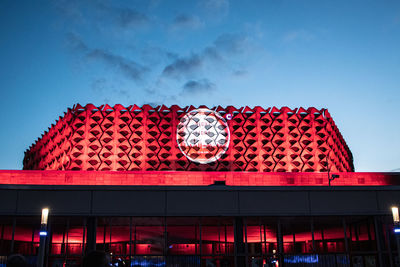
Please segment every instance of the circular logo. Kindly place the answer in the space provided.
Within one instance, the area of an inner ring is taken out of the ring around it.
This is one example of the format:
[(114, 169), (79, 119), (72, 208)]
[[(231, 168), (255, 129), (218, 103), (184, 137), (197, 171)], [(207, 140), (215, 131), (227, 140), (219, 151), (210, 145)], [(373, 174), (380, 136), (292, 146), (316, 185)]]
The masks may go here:
[(216, 112), (208, 109), (198, 109), (188, 112), (180, 121), (177, 128), (177, 140), (178, 146), (182, 153), (190, 160), (201, 164), (205, 164), (213, 162), (219, 159), (228, 149), (230, 140), (230, 135), (229, 128), (225, 119)]

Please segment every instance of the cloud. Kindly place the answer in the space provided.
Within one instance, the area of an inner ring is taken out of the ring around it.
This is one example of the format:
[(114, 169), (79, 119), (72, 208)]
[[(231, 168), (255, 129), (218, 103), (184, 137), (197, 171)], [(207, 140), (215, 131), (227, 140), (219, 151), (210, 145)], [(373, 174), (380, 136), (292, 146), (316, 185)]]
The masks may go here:
[(103, 78), (98, 78), (92, 81), (91, 86), (91, 88), (96, 96), (105, 96), (104, 98), (104, 102), (106, 103), (110, 103), (114, 101), (118, 101), (118, 99), (123, 99), (126, 101), (130, 101), (131, 99), (131, 95), (129, 91), (130, 90), (123, 89), (119, 89), (119, 86), (115, 86), (114, 83), (109, 81), (109, 80), (102, 77)]
[(227, 0), (206, 0), (204, 1), (203, 2), (204, 6), (209, 8), (212, 9), (218, 9), (229, 8), (229, 1)]
[(228, 14), (230, 5), (229, 0), (202, 0), (201, 3), (202, 6), (211, 13), (217, 15), (221, 16), (225, 16)]
[(118, 55), (113, 54), (105, 50), (99, 49), (92, 49), (87, 55), (88, 58), (102, 61), (102, 62), (107, 64), (112, 67), (118, 69), (129, 78), (136, 80), (140, 80), (143, 78), (143, 74), (149, 70), (146, 67), (142, 66), (134, 61), (128, 59)]
[(183, 85), (183, 89), (181, 95), (185, 96), (202, 94), (209, 93), (213, 92), (216, 88), (215, 84), (211, 82), (207, 79), (203, 79), (199, 80), (192, 80), (188, 81)]
[(149, 71), (148, 68), (132, 60), (122, 56), (114, 54), (106, 50), (97, 48), (91, 48), (82, 41), (76, 34), (70, 33), (68, 37), (70, 44), (74, 49), (84, 55), (86, 59), (93, 60), (97, 60), (111, 67), (116, 70), (120, 71), (125, 76), (135, 81), (139, 81), (143, 79), (143, 75)]
[(283, 41), (286, 43), (288, 43), (299, 40), (308, 41), (315, 39), (315, 35), (303, 29), (299, 30), (293, 31), (286, 33), (283, 37)]
[(103, 78), (100, 78), (93, 81), (92, 82), (91, 86), (92, 90), (96, 93), (103, 93), (107, 87), (107, 80)]
[(159, 46), (155, 46), (151, 44), (147, 44), (142, 47), (143, 48), (136, 49), (141, 62), (146, 62), (146, 65), (149, 66), (154, 67), (162, 63), (165, 63), (165, 61), (169, 61), (177, 59), (179, 55), (172, 53), (164, 48)]
[(90, 1), (68, 0), (55, 0), (54, 3), (55, 7), (60, 11), (62, 15), (66, 17), (65, 21), (69, 24), (79, 23), (80, 26), (89, 26), (92, 28), (99, 27), (103, 29), (110, 26), (122, 29), (131, 29), (144, 26), (150, 23), (150, 18), (145, 14), (134, 8), (124, 6), (124, 7), (107, 4), (103, 1)]
[(199, 70), (201, 66), (203, 63), (203, 59), (201, 55), (195, 54), (193, 54), (188, 57), (183, 57), (175, 59), (174, 62), (166, 66), (163, 71), (162, 75), (165, 76), (175, 78), (179, 78), (183, 75), (194, 72), (194, 71)]
[(108, 18), (116, 25), (122, 28), (130, 28), (135, 27), (142, 26), (146, 24), (150, 21), (147, 15), (140, 12), (135, 9), (127, 7), (123, 7), (108, 6), (98, 2), (97, 6), (98, 10), (102, 13), (102, 18)]
[(176, 31), (174, 30), (187, 29), (196, 29), (200, 28), (204, 26), (204, 23), (196, 16), (183, 14), (179, 14), (181, 15), (176, 16), (172, 22), (171, 26), (171, 30)]
[(246, 50), (247, 44), (247, 38), (245, 35), (239, 34), (223, 34), (219, 36), (218, 37), (214, 42), (215, 47), (220, 51), (226, 52), (227, 53), (231, 53), (235, 54), (242, 53)]
[(244, 76), (248, 74), (248, 71), (244, 70), (237, 70), (232, 73), (234, 76), (240, 77)]
[(202, 66), (204, 66), (208, 60), (215, 64), (220, 64), (227, 61), (227, 58), (237, 55), (242, 54), (247, 51), (248, 45), (247, 39), (245, 35), (237, 34), (223, 34), (218, 36), (213, 43), (197, 53), (191, 53), (189, 56), (177, 57), (163, 69), (162, 76), (165, 77), (179, 79), (190, 75), (201, 70)]
[(79, 52), (83, 52), (85, 53), (90, 50), (89, 49), (88, 47), (78, 35), (74, 33), (70, 32), (67, 35), (67, 40), (70, 47)]
[(214, 46), (209, 46), (205, 48), (202, 53), (203, 57), (211, 59), (217, 61), (223, 61), (223, 59), (221, 55), (220, 56), (220, 51)]

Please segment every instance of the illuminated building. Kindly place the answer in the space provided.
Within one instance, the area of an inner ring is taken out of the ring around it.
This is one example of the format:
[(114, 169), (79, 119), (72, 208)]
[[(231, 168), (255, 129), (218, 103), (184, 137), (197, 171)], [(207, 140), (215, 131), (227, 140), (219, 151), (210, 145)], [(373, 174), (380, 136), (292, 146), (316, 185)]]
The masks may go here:
[(110, 251), (114, 260), (120, 258), (132, 266), (252, 266), (314, 266), (394, 266), (397, 254), (390, 213), (391, 206), (400, 204), (400, 175), (396, 173), (354, 173), (352, 154), (330, 115), (326, 109), (252, 108), (165, 107), (108, 105), (97, 107), (89, 104), (84, 107), (77, 105), (70, 109), (25, 152), (24, 171), (0, 171), (0, 236), (0, 253), (4, 256), (14, 252), (36, 256), (39, 239), (41, 208), (50, 207), (46, 256), (48, 265), (78, 262), (86, 250), (96, 249)]

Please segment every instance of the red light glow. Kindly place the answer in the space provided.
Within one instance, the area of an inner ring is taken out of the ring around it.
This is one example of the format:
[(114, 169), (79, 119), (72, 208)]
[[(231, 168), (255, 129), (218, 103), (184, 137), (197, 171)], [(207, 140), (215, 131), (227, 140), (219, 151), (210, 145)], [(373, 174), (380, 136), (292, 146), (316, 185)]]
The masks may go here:
[[(88, 171), (31, 171), (9, 170), (0, 170), (0, 184), (42, 185), (108, 185), (169, 186), (207, 186), (217, 181), (225, 181), (228, 186), (328, 186), (328, 178), (327, 173), (272, 173), (234, 172), (223, 172), (161, 171), (138, 171), (134, 172), (128, 171), (123, 171), (119, 172), (113, 171), (94, 172)], [(346, 172), (344, 173), (335, 173), (341, 176), (330, 183), (334, 186), (375, 186), (400, 185), (400, 173), (366, 173)]]
[[(136, 105), (125, 107), (119, 104), (114, 106), (103, 105), (99, 107), (89, 104), (83, 107), (78, 104), (71, 109), (44, 133), (25, 153), (23, 167), (27, 170), (85, 170), (108, 171), (210, 171), (293, 172), (339, 172), (354, 171), (352, 155), (328, 111), (324, 109), (308, 108), (277, 108), (247, 107), (237, 108), (230, 106), (224, 108), (220, 106), (210, 109), (223, 117), (229, 115), (227, 123), (226, 133), (230, 133), (225, 140), (230, 143), (224, 143), (224, 154), (218, 156), (218, 160), (214, 162), (199, 158), (204, 154), (192, 152), (189, 160), (179, 148), (177, 140), (178, 124), (185, 115), (193, 111), (196, 107), (163, 106), (153, 107), (146, 105), (140, 107)], [(215, 154), (215, 146), (205, 148), (208, 152), (204, 156)], [(209, 164), (195, 164), (195, 160)], [(209, 109), (205, 106), (200, 106), (199, 109)]]

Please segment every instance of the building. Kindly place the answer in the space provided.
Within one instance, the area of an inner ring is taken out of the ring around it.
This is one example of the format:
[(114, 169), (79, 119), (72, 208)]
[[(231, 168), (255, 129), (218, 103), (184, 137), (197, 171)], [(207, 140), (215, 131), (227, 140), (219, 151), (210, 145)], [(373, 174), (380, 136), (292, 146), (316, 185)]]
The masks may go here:
[(39, 248), (40, 214), (42, 207), (50, 207), (50, 212), (45, 251), (47, 266), (72, 266), (79, 263), (85, 251), (96, 249), (110, 252), (115, 263), (122, 261), (131, 266), (380, 266), (399, 266), (399, 245), (394, 234), (391, 207), (400, 205), (400, 173), (354, 173), (352, 155), (327, 109), (249, 108), (166, 107), (107, 105), (97, 107), (89, 104), (84, 107), (77, 105), (70, 109), (25, 152), (24, 171), (0, 171), (0, 254), (3, 260), (11, 253), (22, 253), (35, 263)]

